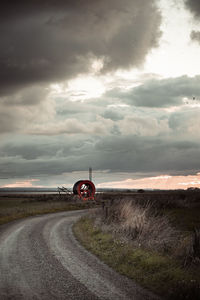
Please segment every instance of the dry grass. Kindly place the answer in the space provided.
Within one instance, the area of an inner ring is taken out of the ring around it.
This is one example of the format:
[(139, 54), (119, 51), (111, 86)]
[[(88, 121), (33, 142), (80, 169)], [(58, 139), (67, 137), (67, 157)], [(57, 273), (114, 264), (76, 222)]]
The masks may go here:
[(130, 241), (136, 246), (142, 247), (161, 252), (170, 252), (174, 247), (177, 243), (177, 239), (179, 240), (181, 237), (180, 233), (172, 227), (169, 221), (166, 216), (160, 216), (152, 211), (151, 205), (147, 205), (143, 207), (136, 204), (130, 200), (121, 200), (116, 202), (108, 208), (107, 217), (105, 217), (105, 212), (99, 210), (96, 214), (96, 224), (100, 225), (103, 230), (109, 231), (122, 238), (128, 241)]
[(132, 192), (120, 193), (102, 193), (97, 196), (98, 201), (116, 201), (116, 199), (121, 200), (128, 200), (130, 199), (137, 204), (142, 205), (146, 205), (150, 202), (151, 206), (157, 209), (186, 208), (200, 207), (200, 191), (147, 191), (143, 193)]
[(119, 272), (137, 281), (143, 285), (162, 295), (166, 295), (167, 299), (174, 300), (200, 300), (200, 283), (199, 279), (200, 265), (200, 233), (199, 229), (200, 221), (200, 192), (179, 192), (147, 193), (142, 193), (124, 194), (102, 194), (98, 196), (98, 201), (102, 201), (102, 208), (97, 209), (95, 213), (89, 217), (81, 220), (75, 227), (75, 231), (78, 238), (86, 247)]
[(134, 247), (131, 245), (115, 238), (114, 238), (112, 234), (104, 232), (94, 225), (94, 219), (86, 217), (80, 219), (78, 223), (75, 224), (74, 229), (75, 234), (78, 239), (88, 250), (92, 252), (118, 272), (133, 279), (141, 285), (160, 295), (165, 295), (165, 299), (176, 300), (200, 300), (200, 288), (199, 273), (191, 273), (189, 269), (184, 268), (168, 255), (161, 255), (156, 252)]
[[(140, 248), (156, 251), (159, 253), (166, 254), (176, 258), (185, 266), (192, 265), (190, 264), (200, 265), (200, 237), (199, 230), (197, 229), (189, 231), (182, 228), (182, 226), (174, 226), (175, 220), (171, 221), (169, 217), (169, 212), (167, 209), (167, 213), (163, 213), (163, 209), (156, 209), (152, 202), (145, 202), (139, 203), (133, 199), (120, 199), (113, 201), (107, 202), (104, 208), (96, 211), (96, 215), (94, 217), (96, 226), (98, 226), (105, 232), (112, 233), (115, 237), (127, 242), (131, 242), (133, 246)], [(187, 211), (191, 212), (191, 209), (186, 208), (176, 209), (176, 219), (180, 219), (178, 213), (179, 209), (182, 213), (183, 209), (185, 215), (181, 214), (181, 220), (188, 220), (183, 228), (190, 228), (192, 223), (190, 218), (187, 215)], [(198, 216), (196, 224), (199, 225), (199, 217), (198, 213), (199, 207), (192, 209)]]
[(14, 194), (16, 195), (8, 195), (0, 197), (0, 225), (17, 219), (40, 214), (59, 212), (62, 211), (75, 210), (80, 209), (89, 208), (89, 203), (75, 202), (71, 196), (71, 198), (67, 197), (58, 198), (57, 195), (20, 195)]

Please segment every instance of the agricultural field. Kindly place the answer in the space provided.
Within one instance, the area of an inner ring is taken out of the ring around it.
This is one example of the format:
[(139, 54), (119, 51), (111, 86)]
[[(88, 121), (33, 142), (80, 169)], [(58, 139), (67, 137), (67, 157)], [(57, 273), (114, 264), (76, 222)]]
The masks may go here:
[(54, 194), (0, 194), (0, 225), (17, 219), (35, 215), (58, 212), (63, 211), (74, 210), (88, 208), (90, 207), (90, 204), (81, 202), (78, 202), (73, 199), (72, 195), (65, 195), (61, 196)]
[(185, 192), (130, 193), (122, 194), (105, 194), (99, 195), (99, 202), (101, 197), (102, 204), (101, 207), (87, 217), (82, 218), (74, 227), (75, 235), (84, 246), (117, 271), (131, 278), (143, 286), (168, 299), (200, 299), (200, 193), (195, 191), (187, 191)]

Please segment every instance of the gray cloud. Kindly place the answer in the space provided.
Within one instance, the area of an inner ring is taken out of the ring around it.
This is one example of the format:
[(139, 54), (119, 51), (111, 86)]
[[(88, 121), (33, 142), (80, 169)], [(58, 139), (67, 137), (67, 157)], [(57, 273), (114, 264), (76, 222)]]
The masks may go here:
[(90, 165), (96, 170), (105, 170), (109, 169), (111, 173), (116, 172), (134, 172), (138, 173), (159, 172), (171, 174), (178, 174), (182, 173), (189, 174), (200, 168), (199, 155), (199, 149), (200, 145), (198, 141), (192, 141), (181, 139), (148, 137), (139, 137), (132, 135), (126, 137), (111, 135), (106, 137), (86, 137), (68, 138), (64, 140), (58, 137), (53, 139), (36, 137), (32, 138), (28, 137), (26, 142), (21, 139), (7, 142), (0, 149), (1, 156), (0, 160), (1, 166), (1, 177), (36, 178), (50, 177), (61, 175), (66, 172), (79, 171), (86, 171)]
[(192, 137), (195, 141), (195, 138), (199, 138), (200, 133), (199, 131), (200, 123), (199, 116), (200, 110), (198, 107), (195, 109), (191, 109), (183, 111), (179, 111), (174, 113), (170, 115), (168, 122), (170, 128), (172, 129), (174, 136), (181, 136), (189, 139)]
[(193, 30), (190, 35), (191, 39), (200, 43), (200, 31), (195, 31)]
[[(0, 133), (16, 133), (47, 136), (72, 135), (96, 135), (107, 136), (111, 134), (118, 135), (155, 136), (166, 135), (171, 133), (182, 135), (197, 134), (199, 125), (198, 118), (198, 108), (192, 109), (183, 103), (183, 97), (189, 97), (192, 104), (200, 100), (200, 75), (193, 78), (185, 76), (182, 77), (148, 81), (141, 85), (125, 92), (119, 89), (112, 90), (106, 93), (102, 98), (82, 101), (71, 101), (67, 98), (58, 99), (42, 87), (25, 88), (14, 95), (1, 98), (0, 107)], [(170, 106), (179, 106), (179, 112), (170, 113), (164, 108), (170, 108)], [(196, 100), (192, 100), (194, 95)]]
[(185, 76), (181, 76), (183, 77), (165, 79), (159, 80), (152, 80), (148, 81), (143, 84), (128, 91), (124, 91), (117, 89), (112, 90), (106, 93), (106, 97), (116, 98), (120, 99), (126, 103), (136, 106), (153, 107), (169, 107), (173, 105), (179, 105), (182, 103), (182, 99), (185, 97), (190, 99), (194, 96), (200, 99), (200, 75), (192, 78)]
[[(91, 65), (95, 58), (104, 63), (102, 70), (96, 72), (100, 74), (118, 69), (125, 69), (142, 64), (147, 53), (158, 44), (160, 33), (160, 14), (155, 5), (156, 1), (142, 0), (94, 0), (58, 1), (52, 0), (44, 1), (36, 1), (1, 4), (0, 19), (1, 46), (0, 51), (0, 131), (1, 135), (0, 154), (0, 178), (37, 178), (48, 184), (55, 184), (54, 178), (62, 178), (67, 174), (66, 182), (85, 172), (91, 165), (95, 171), (99, 169), (101, 181), (112, 181), (114, 174), (120, 174), (125, 179), (134, 174), (157, 174), (161, 173), (176, 174), (190, 174), (199, 171), (200, 127), (198, 102), (200, 98), (200, 75), (192, 78), (185, 76), (160, 80), (155, 74), (146, 74), (124, 81), (116, 75), (116, 82), (107, 83), (107, 87), (117, 86), (119, 88), (108, 91), (101, 97), (94, 99), (87, 99), (85, 91), (76, 91), (67, 84), (68, 79), (82, 73), (91, 71)], [(186, 0), (186, 5), (199, 16), (199, 2)], [(57, 92), (49, 87), (52, 82), (62, 83), (63, 89)], [(190, 36), (199, 41), (199, 32), (195, 31)], [(183, 97), (191, 99), (190, 105), (183, 105)], [(128, 87), (138, 85), (134, 88), (128, 89)]]
[(110, 119), (114, 121), (122, 120), (124, 117), (122, 113), (118, 111), (120, 109), (113, 109), (110, 108), (106, 109), (102, 115), (105, 119)]
[(25, 132), (33, 126), (35, 126), (38, 122), (43, 123), (48, 122), (54, 118), (55, 114), (54, 112), (55, 108), (55, 102), (48, 97), (48, 91), (44, 87), (40, 86), (33, 86), (30, 88), (26, 88), (22, 89), (14, 94), (8, 96), (4, 96), (0, 97), (0, 133), (15, 132)]
[[(159, 138), (143, 138), (132, 136), (127, 137), (118, 137), (110, 139), (108, 137), (97, 143), (96, 148), (101, 151), (100, 158), (102, 166), (112, 167), (112, 171), (129, 171), (134, 170), (135, 172), (150, 171), (156, 171), (169, 172), (173, 170), (198, 169), (200, 165), (198, 161), (199, 143), (184, 141), (176, 141)], [(185, 144), (185, 148), (181, 147)], [(115, 155), (112, 155), (114, 151)]]
[(52, 122), (49, 124), (41, 124), (34, 126), (33, 127), (33, 128), (28, 130), (28, 133), (32, 134), (41, 135), (49, 135), (70, 134), (89, 134), (104, 135), (109, 133), (110, 122), (107, 120), (99, 120), (92, 122), (88, 122), (86, 123), (73, 118), (69, 118), (64, 121), (56, 121)]
[(17, 92), (8, 96), (4, 96), (0, 97), (0, 103), (6, 106), (11, 106), (15, 105), (19, 107), (20, 106), (35, 106), (39, 104), (45, 100), (48, 94), (48, 90), (43, 86), (37, 85), (36, 86), (32, 86), (24, 88)]
[(199, 0), (185, 0), (185, 4), (188, 9), (193, 13), (195, 17), (200, 17), (200, 4)]
[(57, 1), (49, 0), (44, 3), (40, 1), (20, 1), (20, 3), (4, 4), (1, 5), (1, 11), (0, 32), (1, 36), (0, 63), (1, 72), (0, 77), (0, 86), (1, 94), (10, 93), (17, 88), (36, 83), (58, 81), (64, 79), (70, 78), (78, 74), (86, 72), (91, 69), (91, 62), (95, 57), (104, 60), (103, 72), (131, 66), (137, 66), (143, 62), (146, 55), (151, 48), (157, 46), (160, 35), (159, 27), (161, 18), (158, 10), (155, 5), (155, 1), (142, 0), (125, 0), (93, 1), (89, 0), (85, 1), (78, 0), (74, 1)]
[[(195, 19), (200, 20), (200, 4), (199, 0), (185, 0), (185, 6), (190, 10), (193, 15)], [(197, 42), (200, 43), (200, 31), (193, 30), (190, 35), (191, 39), (192, 40)]]

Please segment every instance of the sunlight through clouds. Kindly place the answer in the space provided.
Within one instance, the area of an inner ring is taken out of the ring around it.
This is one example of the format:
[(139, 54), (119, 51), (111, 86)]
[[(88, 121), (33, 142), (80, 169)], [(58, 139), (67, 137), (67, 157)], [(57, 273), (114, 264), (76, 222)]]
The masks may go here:
[[(199, 57), (200, 45), (200, 7), (197, 0), (158, 0), (153, 1), (145, 0), (59, 1), (55, 3), (49, 0), (44, 3), (31, 1), (13, 2), (11, 12), (9, 3), (4, 4), (0, 20), (2, 30), (0, 52), (0, 139), (0, 185), (13, 184), (28, 186), (36, 184), (47, 186), (58, 185), (68, 180), (67, 185), (75, 180), (73, 172), (87, 172), (89, 165), (100, 172), (109, 169), (107, 173), (96, 176), (96, 183), (105, 186), (111, 183), (115, 186), (142, 186), (146, 181), (147, 187), (153, 186), (167, 188), (172, 187), (176, 188), (198, 185), (199, 179), (187, 178), (200, 170), (199, 152), (200, 148), (200, 61)], [(137, 173), (144, 174), (144, 179), (137, 178)], [(25, 178), (37, 178), (38, 183)], [(9, 182), (14, 177), (15, 181)]]

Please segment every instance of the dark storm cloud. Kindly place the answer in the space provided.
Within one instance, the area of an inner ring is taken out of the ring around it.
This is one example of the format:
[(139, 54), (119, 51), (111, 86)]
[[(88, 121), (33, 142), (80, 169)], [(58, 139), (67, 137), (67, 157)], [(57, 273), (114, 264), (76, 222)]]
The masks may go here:
[(58, 81), (64, 79), (70, 78), (78, 74), (86, 72), (90, 70), (91, 60), (95, 58), (103, 59), (104, 63), (103, 71), (105, 72), (121, 68), (127, 68), (131, 66), (137, 66), (143, 62), (146, 55), (151, 48), (157, 46), (160, 35), (159, 27), (161, 18), (158, 10), (155, 5), (155, 1), (143, 0), (128, 0), (122, 1), (118, 0), (56, 1), (49, 0), (44, 2), (42, 1), (25, 1), (7, 2), (1, 3), (0, 16), (0, 31), (1, 37), (0, 60), (0, 93), (10, 93), (17, 88), (35, 83)]
[(26, 106), (24, 107), (33, 105), (34, 106), (39, 104), (45, 100), (48, 93), (47, 89), (39, 85), (35, 86), (33, 86), (26, 88), (19, 90), (21, 91), (16, 92), (13, 94), (8, 96), (0, 97), (0, 102), (6, 106)]
[(105, 168), (109, 168), (113, 171), (133, 171), (138, 172), (147, 171), (157, 171), (168, 172), (176, 170), (184, 170), (186, 169), (191, 170), (192, 168), (197, 169), (200, 167), (200, 163), (198, 162), (199, 152), (199, 142), (180, 141), (170, 140), (159, 138), (143, 138), (132, 136), (126, 137), (115, 137), (111, 139), (107, 138), (100, 140), (94, 147), (99, 151), (99, 163)]
[[(149, 138), (130, 136), (125, 137), (112, 135), (112, 136), (98, 138), (94, 137), (71, 139), (64, 140), (60, 139), (37, 138), (37, 144), (36, 140), (28, 138), (22, 145), (15, 141), (6, 144), (0, 148), (1, 156), (0, 160), (1, 166), (1, 177), (26, 177), (30, 178), (35, 177), (39, 178), (42, 176), (49, 177), (62, 174), (66, 172), (79, 171), (86, 171), (91, 164), (94, 170), (105, 170), (109, 169), (112, 172), (159, 172), (173, 174), (182, 172), (189, 174), (195, 170), (200, 169), (199, 154), (200, 145), (198, 141), (187, 141), (183, 139), (176, 140), (172, 139), (149, 137)], [(40, 143), (40, 148), (36, 145)]]
[(185, 0), (185, 4), (187, 8), (189, 8), (192, 13), (197, 17), (200, 17), (200, 4), (199, 0)]
[(153, 107), (169, 107), (173, 105), (178, 105), (182, 104), (182, 99), (187, 98), (192, 99), (194, 95), (196, 98), (200, 98), (200, 75), (192, 78), (185, 76), (177, 78), (172, 78), (160, 80), (150, 80), (143, 84), (128, 91), (124, 91), (117, 89), (112, 90), (106, 93), (106, 97), (116, 98), (120, 99), (126, 103), (136, 106)]
[[(186, 7), (190, 10), (193, 15), (195, 19), (200, 20), (200, 1), (198, 0), (185, 0), (185, 3)], [(200, 42), (200, 31), (197, 31), (193, 30), (190, 35), (191, 39), (198, 42), (199, 44)]]
[(195, 31), (193, 30), (190, 35), (191, 39), (200, 43), (200, 31)]
[(58, 175), (68, 171), (84, 170), (85, 166), (89, 161), (89, 157), (93, 149), (94, 140), (90, 137), (80, 137), (82, 136), (72, 137), (69, 136), (65, 139), (58, 137), (51, 138), (45, 137), (16, 136), (2, 143), (0, 147), (0, 153), (1, 177), (6, 175), (11, 178), (17, 176), (21, 177), (26, 176), (30, 177), (39, 176), (49, 176)]
[(16, 157), (25, 160), (50, 159), (54, 157), (58, 158), (75, 155), (73, 156), (81, 155), (82, 152), (86, 151), (85, 147), (89, 146), (93, 143), (93, 139), (79, 136), (75, 137), (69, 136), (65, 139), (61, 139), (60, 137), (54, 137), (53, 139), (48, 137), (42, 137), (42, 138), (35, 136), (21, 135), (16, 136), (18, 137), (13, 137), (9, 140), (1, 144), (0, 151), (0, 155), (5, 158), (8, 157), (12, 158)]

